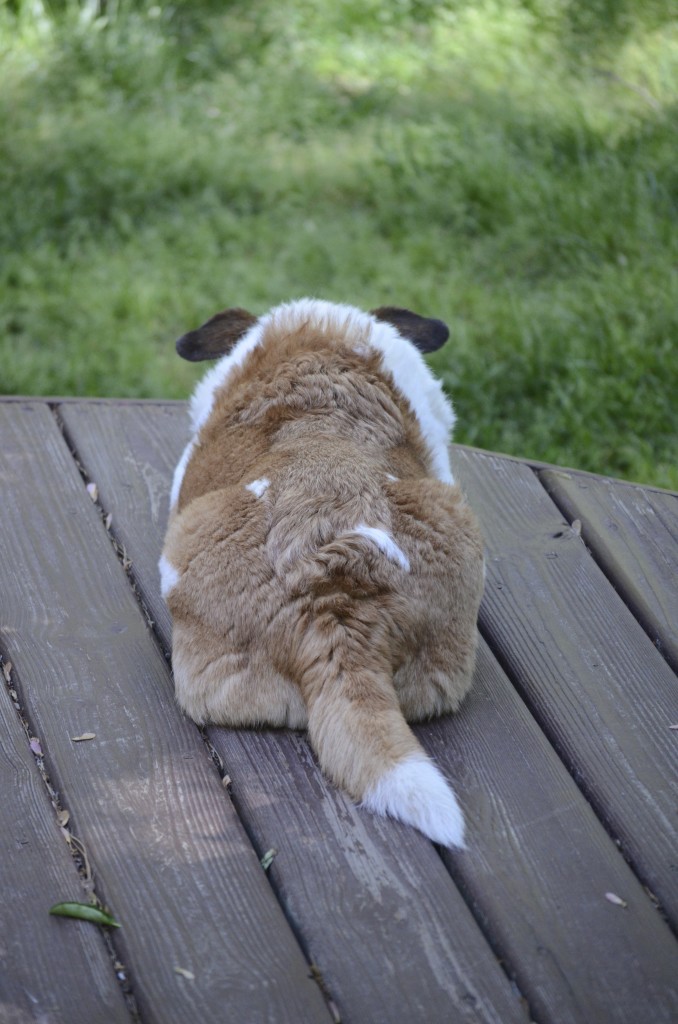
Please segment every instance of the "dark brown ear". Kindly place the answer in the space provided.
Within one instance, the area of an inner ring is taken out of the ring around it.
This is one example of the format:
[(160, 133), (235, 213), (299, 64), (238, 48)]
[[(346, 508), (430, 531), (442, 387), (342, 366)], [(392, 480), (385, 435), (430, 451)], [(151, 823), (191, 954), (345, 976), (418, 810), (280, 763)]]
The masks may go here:
[(231, 308), (218, 313), (200, 327), (182, 336), (176, 343), (176, 350), (181, 357), (190, 361), (198, 361), (215, 359), (229, 352), (236, 343), (257, 321), (257, 317), (242, 308)]
[(372, 315), (378, 319), (389, 323), (416, 346), (421, 353), (430, 353), (442, 347), (449, 337), (449, 330), (446, 324), (440, 320), (422, 317), (406, 309), (397, 307), (380, 307), (372, 311)]

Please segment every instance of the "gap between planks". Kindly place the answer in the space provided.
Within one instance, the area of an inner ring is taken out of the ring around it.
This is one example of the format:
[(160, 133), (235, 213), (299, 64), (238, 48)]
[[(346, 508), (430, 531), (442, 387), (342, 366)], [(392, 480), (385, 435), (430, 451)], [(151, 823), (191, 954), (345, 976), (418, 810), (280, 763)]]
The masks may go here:
[[(94, 498), (88, 493), (99, 514), (102, 523), (116, 556), (124, 571), (135, 600), (142, 613), (157, 647), (166, 661), (171, 662), (171, 653), (164, 643), (155, 621), (143, 599), (141, 586), (134, 573), (134, 562), (128, 558), (123, 542), (115, 534), (113, 518), (107, 526), (106, 520), (109, 513), (101, 503), (98, 496)], [(336, 1004), (318, 967), (310, 957), (307, 945), (290, 916), (278, 887), (262, 864), (262, 870), (279, 906), (308, 966), (308, 973), (319, 989), (335, 1024), (342, 1024)], [(260, 862), (266, 852), (260, 849), (251, 829), (228, 785), (230, 781), (218, 752), (210, 741), (205, 728), (194, 725), (204, 744), (206, 755), (221, 778), (225, 798), (229, 799), (251, 846)], [(90, 478), (80, 457), (75, 441), (59, 413), (58, 404), (49, 402), (49, 409), (66, 443), (69, 452), (85, 484), (95, 483)], [(158, 406), (172, 403), (157, 402)], [(127, 404), (138, 404), (132, 400)], [(100, 404), (107, 404), (105, 399)], [(121, 404), (116, 400), (114, 404)]]
[[(578, 481), (587, 476), (576, 471), (562, 471), (547, 467), (532, 467), (538, 481), (565, 520), (572, 526), (578, 521), (582, 538), (589, 554), (609, 583), (617, 592), (629, 611), (674, 673), (678, 673), (678, 655), (676, 651), (675, 637), (671, 636), (675, 608), (671, 609), (662, 622), (661, 610), (648, 601), (642, 587), (634, 593), (634, 586), (625, 570), (624, 563), (619, 561), (619, 553), (606, 546), (605, 539), (599, 535), (600, 523), (595, 516), (589, 519), (579, 503), (566, 492), (562, 492), (557, 480), (564, 478), (569, 481)], [(654, 500), (664, 501), (674, 497), (678, 509), (678, 494), (668, 491), (654, 490), (643, 485), (632, 485), (625, 482), (593, 477), (593, 487), (610, 486), (628, 488), (628, 494), (638, 489), (658, 497)], [(653, 508), (648, 497), (648, 507)]]
[[(542, 715), (527, 690), (520, 681), (518, 668), (512, 668), (500, 641), (494, 634), (489, 623), (478, 621), (479, 632), (509, 681), (544, 734), (564, 767), (591, 808), (599, 822), (638, 881), (655, 909), (674, 937), (678, 939), (678, 928), (651, 887), (642, 870), (616, 832), (610, 819), (602, 796), (597, 795), (593, 782), (589, 785), (581, 771), (568, 757), (565, 747), (551, 726), (548, 716)], [(576, 470), (564, 471), (549, 464), (508, 457), (530, 469), (534, 478), (545, 495), (554, 505), (572, 530), (576, 518), (570, 517), (546, 485), (541, 475), (544, 470), (554, 470), (579, 474)], [(650, 632), (609, 573), (589, 545), (585, 544), (587, 553), (599, 569), (612, 589), (619, 597), (658, 653), (663, 654), (656, 646)], [(496, 454), (469, 447), (472, 452), (485, 456), (493, 456)], [(618, 481), (630, 487), (636, 486), (651, 490), (645, 486)], [(673, 669), (671, 662), (663, 655), (668, 667)], [(594, 474), (586, 474), (595, 479), (601, 479)]]
[[(0, 647), (0, 665), (6, 685), (6, 691), (26, 737), (28, 749), (54, 812), (53, 821), (57, 828), (56, 837), (60, 831), (65, 840), (80, 883), (88, 902), (93, 901), (93, 905), (102, 908), (106, 907), (96, 892), (94, 875), (84, 843), (73, 832), (68, 819), (63, 824), (58, 817), (66, 811), (61, 802), (59, 793), (52, 784), (45, 762), (48, 752), (42, 741), (33, 728), (29, 714), (21, 700), (22, 684), (15, 676), (16, 671), (12, 662), (7, 642)], [(143, 1024), (143, 1020), (136, 1000), (128, 966), (123, 963), (122, 954), (117, 950), (112, 934), (100, 927), (98, 932), (109, 959), (116, 983), (120, 990), (130, 1017), (134, 1024)], [(38, 742), (40, 753), (33, 747), (32, 742)]]
[[(578, 787), (592, 807), (601, 823), (638, 879), (656, 909), (673, 934), (678, 938), (678, 931), (657, 897), (643, 880), (642, 873), (625, 850), (610, 826), (602, 812), (604, 808), (598, 808), (595, 794), (589, 793), (558, 748), (554, 738), (549, 738), (564, 765), (570, 773)], [(584, 541), (588, 553), (610, 585), (620, 597), (640, 627), (670, 667), (674, 668), (671, 660), (655, 642), (649, 625), (639, 613), (637, 608), (627, 598), (624, 588), (620, 588), (605, 565), (605, 560), (598, 555), (596, 548), (592, 547)], [(548, 486), (542, 475), (545, 471), (568, 472), (572, 475), (578, 475), (579, 471), (569, 471), (543, 463), (529, 463), (534, 476), (541, 487), (572, 529), (578, 517), (571, 517), (556, 494)], [(520, 692), (520, 688), (512, 677), (508, 666), (504, 665), (504, 669), (515, 688)], [(648, 490), (654, 490), (645, 486), (620, 481), (630, 487), (638, 486)], [(526, 694), (521, 694), (531, 712), (534, 713)], [(659, 493), (671, 494), (672, 492), (657, 489)], [(596, 475), (591, 474), (593, 479), (600, 480)], [(498, 651), (494, 651), (496, 657), (500, 660)], [(484, 637), (489, 644), (489, 636)]]
[[(604, 804), (598, 801), (595, 792), (590, 791), (576, 766), (570, 763), (557, 737), (549, 728), (548, 721), (542, 719), (510, 665), (502, 653), (501, 645), (496, 642), (490, 629), (478, 624), (479, 633), (529, 713), (535, 720), (563, 766), (586, 802), (590, 805), (599, 823), (615, 846), (624, 861), (629, 867), (660, 917), (674, 936), (678, 940), (678, 929), (674, 928), (672, 921), (658, 898), (644, 879), (643, 874), (625, 848), (606, 817)], [(451, 876), (462, 892), (461, 887), (454, 871), (450, 871)], [(489, 942), (491, 937), (485, 935)]]

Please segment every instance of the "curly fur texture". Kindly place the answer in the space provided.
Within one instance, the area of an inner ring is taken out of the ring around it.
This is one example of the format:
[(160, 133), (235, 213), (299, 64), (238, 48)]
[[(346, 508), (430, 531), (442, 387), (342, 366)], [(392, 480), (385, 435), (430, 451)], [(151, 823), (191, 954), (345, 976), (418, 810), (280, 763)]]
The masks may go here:
[[(173, 663), (178, 702), (195, 721), (241, 726), (305, 726), (327, 776), (367, 807), (411, 823), (437, 842), (463, 846), (463, 819), (452, 790), (425, 754), (406, 723), (455, 710), (471, 684), (477, 637), (477, 613), (483, 586), (482, 543), (476, 519), (452, 480), (447, 449), (453, 411), (415, 346), (403, 335), (403, 317), (394, 325), (348, 307), (303, 300), (234, 326), (226, 311), (210, 322), (210, 353), (223, 329), (223, 357), (197, 387), (192, 406), (193, 435), (174, 476), (170, 522), (161, 561), (163, 590), (174, 620)], [(200, 348), (200, 329), (182, 339), (183, 349)], [(426, 336), (428, 322), (418, 317), (420, 333)]]

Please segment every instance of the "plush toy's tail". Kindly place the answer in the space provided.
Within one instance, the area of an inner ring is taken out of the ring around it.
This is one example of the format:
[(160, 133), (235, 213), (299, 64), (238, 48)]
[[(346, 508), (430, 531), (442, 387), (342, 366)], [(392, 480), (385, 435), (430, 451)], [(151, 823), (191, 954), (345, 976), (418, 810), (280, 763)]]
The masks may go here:
[[(309, 710), (309, 736), (323, 769), (331, 779), (367, 808), (382, 815), (389, 815), (417, 828), (435, 842), (452, 847), (464, 847), (464, 825), (463, 816), (453, 791), (414, 737), (403, 716), (389, 670), (379, 665), (367, 638), (349, 623), (344, 622), (333, 629), (312, 631), (300, 651), (299, 674), (302, 692)], [(351, 652), (350, 636), (357, 635), (360, 651)]]

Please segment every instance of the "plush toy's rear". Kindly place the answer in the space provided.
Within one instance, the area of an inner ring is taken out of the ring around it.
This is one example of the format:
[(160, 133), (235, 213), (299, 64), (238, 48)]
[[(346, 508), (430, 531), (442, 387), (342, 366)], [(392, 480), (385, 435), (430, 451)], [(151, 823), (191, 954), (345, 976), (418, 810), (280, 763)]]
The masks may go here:
[(186, 358), (222, 358), (197, 388), (192, 407), (194, 434), (175, 473), (170, 522), (160, 566), (164, 593), (174, 621), (173, 664), (178, 702), (194, 720), (237, 726), (306, 726), (324, 772), (366, 806), (413, 824), (439, 843), (463, 846), (463, 819), (453, 792), (422, 749), (405, 722), (455, 710), (471, 683), (477, 635), (476, 622), (483, 581), (482, 545), (477, 523), (450, 475), (447, 447), (453, 412), (419, 353), (441, 346), (448, 334), (444, 325), (395, 308), (365, 314), (348, 307), (304, 300), (277, 308), (260, 320), (241, 310), (226, 311), (178, 342)]

